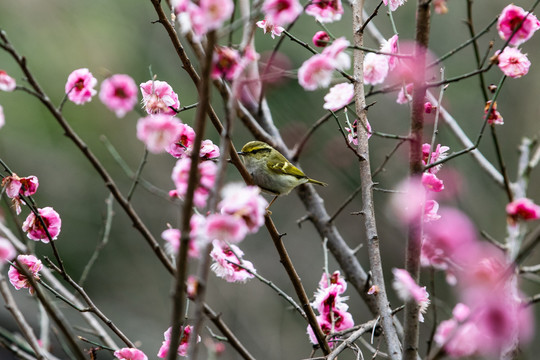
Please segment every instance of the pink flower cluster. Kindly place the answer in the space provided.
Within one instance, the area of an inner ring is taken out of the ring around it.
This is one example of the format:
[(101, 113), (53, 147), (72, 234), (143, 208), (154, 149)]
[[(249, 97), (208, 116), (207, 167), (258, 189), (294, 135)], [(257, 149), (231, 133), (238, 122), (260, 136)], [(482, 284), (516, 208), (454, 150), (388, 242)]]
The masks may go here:
[[(22, 228), (27, 234), (28, 238), (38, 241), (40, 240), (45, 243), (48, 243), (50, 239), (55, 240), (59, 235), (61, 228), (61, 220), (59, 215), (52, 207), (38, 208), (39, 217), (33, 212), (30, 213), (24, 222)], [(44, 222), (40, 221), (40, 217)]]
[[(205, 221), (203, 216), (199, 214), (193, 214), (190, 220), (190, 236), (188, 244), (188, 256), (195, 258), (199, 258), (201, 249), (206, 243), (206, 237), (201, 236), (201, 228)], [(166, 242), (165, 250), (172, 255), (177, 254), (180, 247), (181, 236), (181, 232), (179, 229), (169, 228), (162, 232), (161, 236)]]
[(384, 55), (387, 54), (397, 54), (398, 50), (397, 43), (398, 45), (398, 35), (394, 35), (389, 39), (383, 42), (381, 45), (380, 51), (385, 54), (378, 54), (370, 52), (365, 55), (364, 60), (363, 73), (364, 71), (364, 83), (374, 85), (384, 82), (390, 70), (393, 70), (398, 64), (398, 58), (390, 55)]
[[(422, 183), (427, 191), (439, 192), (443, 190), (444, 186), (443, 181), (438, 178), (436, 174), (440, 169), (442, 165), (440, 163), (439, 165), (432, 167), (422, 174)], [(423, 163), (425, 167), (428, 163), (431, 164), (443, 159), (447, 156), (447, 152), (449, 149), (449, 147), (438, 144), (435, 150), (430, 155), (430, 151), (431, 147), (430, 144), (423, 144), (422, 148), (423, 154)]]
[(114, 356), (119, 360), (148, 360), (147, 356), (140, 350), (139, 350), (135, 348), (123, 348), (114, 352)]
[(520, 198), (513, 201), (506, 206), (506, 211), (511, 221), (511, 223), (515, 223), (519, 220), (534, 220), (540, 218), (540, 206), (536, 204), (531, 200), (527, 198)]
[(526, 55), (522, 53), (519, 49), (510, 47), (506, 47), (501, 53), (499, 49), (496, 53), (498, 65), (502, 72), (507, 76), (514, 78), (519, 78), (527, 74), (531, 65), (529, 60)]
[(329, 92), (324, 98), (325, 102), (322, 108), (333, 111), (336, 111), (348, 105), (352, 99), (354, 95), (354, 85), (350, 83), (340, 83), (330, 88)]
[(2, 70), (0, 70), (0, 91), (11, 92), (16, 89), (16, 83), (15, 79), (8, 75), (6, 71)]
[(419, 307), (419, 321), (424, 322), (423, 314), (426, 312), (429, 305), (430, 304), (429, 295), (426, 290), (426, 287), (420, 287), (412, 278), (409, 272), (403, 269), (398, 269), (394, 268), (392, 271), (394, 276), (393, 286), (401, 300), (405, 301), (414, 300)]
[[(193, 326), (189, 325), (181, 329), (181, 335), (180, 344), (177, 350), (178, 356), (187, 356), (187, 351), (188, 349), (190, 336), (192, 336)], [(160, 358), (166, 358), (170, 347), (172, 328), (168, 328), (164, 334), (164, 340), (158, 352), (157, 356)], [(200, 337), (198, 337), (197, 342), (200, 342)]]
[[(42, 262), (33, 255), (18, 255), (17, 260), (21, 265), (27, 268), (26, 270), (30, 273), (35, 280), (39, 280), (39, 272), (43, 267)], [(8, 277), (11, 284), (18, 290), (22, 288), (28, 288), (30, 293), (33, 294), (34, 290), (31, 285), (28, 279), (25, 275), (21, 273), (17, 267), (11, 265), (8, 272)]]
[(4, 177), (1, 184), (4, 188), (7, 196), (12, 199), (12, 202), (16, 210), (18, 216), (21, 212), (21, 204), (25, 204), (19, 196), (30, 196), (34, 194), (37, 190), (39, 183), (37, 176), (30, 176), (21, 178), (14, 173), (12, 175)]
[(5, 238), (0, 236), (0, 269), (2, 268), (5, 263), (14, 259), (16, 255), (16, 250), (9, 240)]
[(402, 6), (407, 1), (405, 0), (383, 0), (384, 5), (388, 6), (391, 11), (395, 11), (398, 7)]
[[(330, 335), (334, 332), (345, 330), (354, 327), (354, 322), (352, 315), (347, 311), (349, 306), (343, 302), (348, 298), (341, 296), (346, 290), (347, 284), (345, 280), (341, 276), (339, 271), (335, 271), (330, 277), (324, 272), (319, 283), (319, 287), (315, 294), (315, 299), (312, 305), (319, 313), (317, 320), (322, 331), (326, 335)], [(309, 324), (307, 330), (311, 343), (318, 344), (314, 331)], [(332, 340), (328, 343), (332, 345)]]
[(316, 54), (302, 64), (298, 71), (298, 77), (300, 85), (305, 89), (311, 91), (329, 86), (332, 79), (333, 70), (342, 70), (350, 67), (350, 56), (343, 51), (351, 44), (344, 38), (338, 38), (329, 46), (324, 49), (322, 53)]

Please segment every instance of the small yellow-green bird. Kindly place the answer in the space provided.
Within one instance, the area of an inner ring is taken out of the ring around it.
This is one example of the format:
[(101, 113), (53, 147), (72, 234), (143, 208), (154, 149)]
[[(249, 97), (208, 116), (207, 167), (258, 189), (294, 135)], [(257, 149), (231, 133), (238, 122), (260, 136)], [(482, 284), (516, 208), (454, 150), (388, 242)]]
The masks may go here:
[(271, 202), (268, 207), (276, 200), (278, 196), (290, 193), (292, 189), (302, 184), (311, 183), (323, 186), (328, 186), (323, 182), (309, 178), (289, 161), (279, 152), (265, 142), (257, 141), (250, 141), (244, 145), (242, 149), (238, 154), (242, 156), (247, 170), (253, 178), (254, 183), (264, 191), (276, 196)]

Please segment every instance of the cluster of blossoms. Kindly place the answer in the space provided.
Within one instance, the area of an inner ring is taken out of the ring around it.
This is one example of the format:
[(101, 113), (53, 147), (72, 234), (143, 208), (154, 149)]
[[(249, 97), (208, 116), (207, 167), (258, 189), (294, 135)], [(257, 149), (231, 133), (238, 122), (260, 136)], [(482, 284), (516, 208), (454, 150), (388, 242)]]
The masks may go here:
[[(99, 96), (102, 103), (120, 118), (133, 109), (137, 102), (137, 88), (135, 82), (130, 76), (123, 74), (115, 74), (104, 80), (101, 85)], [(73, 71), (68, 77), (65, 87), (65, 92), (69, 100), (78, 105), (82, 105), (91, 101), (93, 96), (97, 94), (95, 87), (98, 81), (87, 68), (82, 68)]]
[(4, 188), (7, 196), (12, 199), (12, 203), (16, 210), (18, 216), (21, 212), (21, 204), (24, 204), (24, 202), (21, 198), (21, 196), (30, 196), (34, 194), (37, 190), (39, 183), (37, 176), (30, 176), (21, 178), (14, 173), (12, 175), (4, 177), (1, 184)]
[(531, 64), (526, 55), (522, 53), (517, 47), (529, 40), (532, 36), (540, 27), (540, 22), (535, 15), (526, 11), (522, 8), (513, 4), (510, 4), (504, 8), (499, 16), (497, 24), (497, 28), (499, 35), (503, 40), (507, 41), (510, 46), (504, 48), (502, 52), (499, 50), (495, 53), (494, 60), (505, 75), (514, 78), (518, 78), (527, 74)]
[(197, 2), (193, 2), (189, 0), (172, 0), (171, 4), (182, 33), (185, 34), (192, 30), (196, 38), (201, 39), (208, 31), (216, 30), (220, 28), (226, 20), (230, 18), (234, 10), (234, 4), (232, 0), (202, 0)]
[[(422, 247), (422, 263), (446, 271), (448, 281), (456, 285), (461, 303), (454, 311), (454, 318), (440, 323), (434, 340), (449, 355), (456, 357), (477, 355), (496, 356), (511, 347), (517, 339), (524, 342), (530, 338), (532, 331), (532, 313), (523, 301), (516, 284), (517, 280), (509, 269), (513, 266), (505, 257), (504, 253), (490, 244), (477, 241), (475, 228), (466, 215), (455, 209), (442, 209), (441, 218), (436, 225), (430, 224), (426, 226), (425, 238)], [(455, 229), (460, 229), (460, 236), (456, 236)]]
[[(39, 271), (41, 271), (43, 267), (42, 262), (33, 255), (17, 255), (17, 261), (20, 265), (25, 267), (27, 272), (36, 280), (39, 280)], [(8, 276), (9, 280), (14, 287), (18, 290), (23, 288), (27, 288), (30, 294), (34, 294), (34, 290), (28, 278), (15, 266), (11, 265), (8, 271)]]
[[(193, 215), (190, 222), (189, 246), (188, 255), (192, 257), (199, 257), (201, 249), (211, 242), (214, 247), (210, 255), (214, 261), (211, 267), (215, 274), (229, 282), (243, 282), (253, 277), (255, 270), (251, 262), (242, 259), (243, 253), (235, 244), (239, 243), (250, 233), (255, 233), (264, 223), (264, 217), (268, 203), (260, 194), (260, 189), (255, 186), (247, 186), (235, 183), (226, 185), (222, 192), (222, 199), (218, 205), (219, 212), (205, 216), (198, 214)], [(167, 229), (162, 233), (162, 237), (167, 243), (167, 249), (176, 254), (180, 245), (181, 232), (177, 229)]]
[[(354, 327), (354, 322), (352, 315), (347, 311), (349, 306), (343, 302), (349, 298), (341, 296), (347, 290), (347, 284), (344, 278), (341, 276), (339, 271), (336, 271), (329, 276), (324, 272), (319, 283), (319, 287), (315, 294), (315, 301), (311, 304), (318, 312), (317, 321), (322, 331), (326, 335), (330, 335), (335, 332), (341, 331)], [(312, 344), (319, 344), (313, 330), (309, 324), (307, 330)], [(328, 343), (332, 346), (332, 342)]]
[(148, 360), (148, 358), (142, 351), (135, 348), (123, 348), (114, 352), (114, 355), (116, 359), (121, 360)]

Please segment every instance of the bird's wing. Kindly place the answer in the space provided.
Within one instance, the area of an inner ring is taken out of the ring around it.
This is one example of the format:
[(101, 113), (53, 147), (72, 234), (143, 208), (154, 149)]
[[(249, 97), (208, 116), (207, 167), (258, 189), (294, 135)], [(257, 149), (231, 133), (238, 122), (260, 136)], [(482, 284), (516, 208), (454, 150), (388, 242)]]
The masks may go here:
[(279, 154), (281, 156), (276, 156), (275, 160), (270, 160), (267, 164), (268, 168), (272, 171), (276, 173), (289, 175), (294, 176), (298, 178), (305, 178), (306, 176), (302, 171), (290, 163), (283, 155)]

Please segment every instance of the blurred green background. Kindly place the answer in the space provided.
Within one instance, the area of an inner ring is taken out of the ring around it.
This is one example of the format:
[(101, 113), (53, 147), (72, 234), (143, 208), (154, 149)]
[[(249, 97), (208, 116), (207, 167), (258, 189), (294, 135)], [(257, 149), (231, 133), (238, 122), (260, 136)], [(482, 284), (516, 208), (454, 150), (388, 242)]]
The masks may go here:
[[(100, 83), (109, 74), (126, 73), (140, 83), (150, 80), (149, 65), (158, 79), (167, 81), (177, 93), (183, 106), (196, 102), (196, 89), (183, 69), (162, 26), (151, 22), (157, 19), (150, 1), (119, 0), (113, 1), (33, 0), (13, 1), (0, 1), (0, 25), (19, 52), (27, 57), (28, 65), (49, 97), (57, 104), (61, 101), (67, 76), (74, 69), (88, 67)], [(0, 103), (4, 108), (6, 124), (0, 131), (0, 157), (19, 175), (37, 175), (41, 185), (35, 199), (40, 207), (52, 206), (61, 214), (63, 225), (57, 244), (69, 273), (78, 278), (100, 239), (104, 225), (105, 200), (109, 193), (100, 178), (42, 105), (26, 93), (19, 91), (12, 93), (0, 93)], [(153, 360), (163, 340), (163, 332), (169, 327), (171, 278), (117, 205), (110, 241), (92, 269), (85, 287), (97, 306)], [(309, 357), (311, 348), (302, 319), (267, 286), (255, 280), (242, 284), (229, 284), (211, 274), (207, 300), (257, 359), (300, 359)], [(125, 194), (132, 183), (108, 152), (100, 138), (105, 135), (132, 169), (138, 167), (144, 146), (135, 136), (136, 121), (142, 113), (140, 109), (119, 120), (96, 98), (82, 107), (68, 102), (63, 110), (65, 117), (111, 174)], [(440, 173), (446, 187), (439, 200), (442, 205), (457, 206), (473, 218), (478, 227), (500, 241), (504, 240), (506, 199), (503, 192), (468, 155), (449, 162)], [(497, 105), (506, 123), (497, 129), (511, 180), (515, 178), (518, 155), (517, 148), (523, 136), (538, 136), (539, 127), (540, 47), (538, 34), (522, 46), (533, 64), (529, 74), (521, 79), (507, 81)], [(331, 185), (319, 191), (331, 215), (359, 184), (356, 159), (345, 146), (335, 121), (331, 119), (317, 131), (308, 144), (301, 159), (302, 168), (310, 176)], [(296, 221), (306, 213), (295, 194), (278, 200), (272, 207), (274, 221), (280, 232), (287, 233), (284, 240), (309, 296), (315, 291), (322, 272), (324, 256), (320, 238), (308, 222), (298, 227)], [(305, 93), (294, 78), (268, 89), (268, 100), (275, 121), (290, 147), (325, 112), (322, 107), (325, 90)], [(484, 106), (478, 81), (474, 78), (450, 85), (444, 96), (444, 103), (471, 138), (475, 139), (481, 126)], [(448, 15), (433, 15), (430, 48), (437, 57), (468, 40), (465, 1), (450, 1)], [(246, 259), (253, 262), (259, 273), (296, 298), (269, 237), (263, 228), (258, 234), (249, 236), (241, 245)], [(389, 194), (376, 192), (379, 234), (388, 285), (392, 267), (403, 267), (404, 232), (387, 207)], [(156, 238), (170, 224), (178, 226), (179, 208), (139, 187), (133, 198), (133, 205)], [(409, 108), (395, 103), (396, 93), (368, 98), (377, 103), (368, 110), (373, 130), (403, 135), (408, 131)], [(164, 190), (173, 189), (170, 173), (176, 159), (164, 154), (151, 156), (141, 176)], [(362, 219), (349, 213), (361, 209), (360, 199), (355, 199), (335, 221), (351, 248), (364, 243)], [(392, 189), (407, 173), (405, 145), (389, 162), (384, 172), (376, 178), (379, 188)], [(478, 0), (474, 3), (476, 31), (483, 29), (509, 2), (498, 0)], [(414, 38), (415, 2), (411, 0), (394, 15), (401, 40)], [(445, 73), (449, 78), (475, 69), (471, 47), (445, 61)], [(438, 302), (439, 319), (448, 319), (454, 291), (444, 284), (443, 274), (436, 273)], [(370, 140), (373, 169), (378, 166), (395, 145), (395, 141), (374, 137)], [(295, 71), (311, 53), (286, 39), (281, 50)], [(369, 320), (371, 316), (352, 288), (345, 294), (356, 324)], [(294, 35), (307, 42), (320, 28), (312, 18), (304, 15), (292, 29)], [(341, 22), (328, 25), (333, 34), (351, 39), (351, 10), (345, 5), (346, 12)], [(0, 50), (0, 66), (25, 86), (23, 75), (9, 56)], [(15, 294), (32, 322), (37, 322), (36, 305), (24, 290)], [(257, 51), (264, 55), (277, 43), (257, 28)], [(384, 8), (374, 21), (387, 39), (394, 34)], [(252, 138), (238, 121), (234, 128), (233, 141), (238, 148)], [(458, 151), (462, 147), (442, 124), (438, 141)], [(495, 42), (493, 53), (502, 43), (494, 29), (479, 40), (482, 55), (491, 39)], [(489, 134), (485, 134), (480, 149), (489, 160), (495, 161), (493, 143)], [(534, 169), (528, 196), (540, 203), (538, 171)], [(0, 326), (16, 331), (8, 311), (1, 308)], [(432, 325), (432, 314), (428, 313), (426, 322), (422, 327), (421, 345), (423, 349)], [(496, 67), (486, 74), (487, 83), (497, 83), (502, 75)], [(75, 312), (59, 302), (75, 325), (85, 326)], [(523, 287), (529, 295), (539, 292), (537, 284), (525, 282)], [(178, 116), (191, 125), (196, 111), (190, 110)], [(213, 103), (219, 114), (223, 114), (223, 103), (214, 92)], [(368, 268), (365, 246), (357, 253), (361, 263)], [(240, 358), (228, 345), (223, 360)], [(4, 203), (2, 208), (5, 218), (12, 228), (16, 227)], [(217, 132), (209, 124), (206, 136), (217, 142)], [(37, 254), (50, 254), (47, 246), (36, 244)], [(228, 181), (240, 180), (232, 167), (228, 174)], [(533, 1), (515, 1), (516, 5), (528, 8)], [(366, 45), (375, 48), (379, 45), (368, 35)], [(400, 305), (394, 293), (390, 291), (392, 306)], [(372, 10), (379, 2), (366, 1), (367, 9)], [(330, 255), (330, 272), (338, 268)], [(0, 348), (0, 359), (10, 358), (4, 350)], [(431, 136), (428, 116), (426, 142)], [(100, 353), (100, 359), (113, 358), (110, 354)], [(27, 213), (25, 209), (17, 221), (23, 221)], [(353, 358), (349, 352), (343, 359)]]

